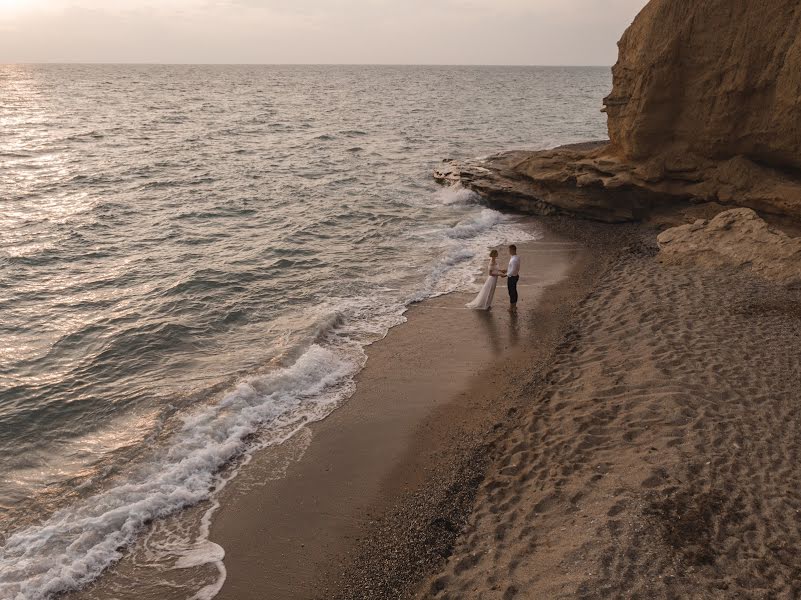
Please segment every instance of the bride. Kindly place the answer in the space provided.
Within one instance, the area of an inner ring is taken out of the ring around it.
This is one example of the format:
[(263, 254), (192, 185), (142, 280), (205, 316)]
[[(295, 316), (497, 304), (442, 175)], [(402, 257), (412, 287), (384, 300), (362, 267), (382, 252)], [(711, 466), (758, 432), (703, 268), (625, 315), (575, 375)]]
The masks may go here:
[(498, 256), (498, 251), (494, 249), (490, 253), (490, 259), (488, 271), (488, 277), (484, 285), (479, 293), (474, 300), (466, 305), (468, 308), (480, 310), (489, 310), (491, 306), (497, 284), (498, 277), (504, 272), (498, 268), (497, 258)]

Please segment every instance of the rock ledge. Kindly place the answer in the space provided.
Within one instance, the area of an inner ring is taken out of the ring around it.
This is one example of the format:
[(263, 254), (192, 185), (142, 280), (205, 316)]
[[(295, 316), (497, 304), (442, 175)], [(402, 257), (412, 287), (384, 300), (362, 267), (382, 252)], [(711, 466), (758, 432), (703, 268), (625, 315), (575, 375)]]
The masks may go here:
[(759, 165), (742, 156), (720, 161), (686, 157), (673, 160), (661, 159), (634, 163), (607, 153), (610, 145), (596, 142), (541, 151), (510, 151), (471, 161), (446, 161), (434, 173), (434, 179), (443, 184), (459, 183), (477, 192), (493, 207), (533, 214), (545, 215), (558, 213), (607, 222), (637, 221), (646, 218), (654, 209), (691, 203), (713, 203), (748, 207), (761, 212), (801, 220), (801, 177), (777, 169)]

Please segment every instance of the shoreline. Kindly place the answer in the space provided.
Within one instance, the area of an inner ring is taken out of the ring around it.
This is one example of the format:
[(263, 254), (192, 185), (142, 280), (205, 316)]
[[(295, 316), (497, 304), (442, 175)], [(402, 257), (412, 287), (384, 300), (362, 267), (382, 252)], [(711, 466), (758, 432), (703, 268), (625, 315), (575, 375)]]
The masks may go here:
[[(520, 396), (518, 375), (534, 364), (544, 365), (568, 322), (569, 314), (588, 288), (606, 254), (588, 250), (589, 229), (604, 237), (597, 225), (554, 220), (544, 226), (545, 238), (519, 245), (524, 264), (520, 308), (516, 318), (509, 318), (505, 288), (498, 289), (493, 310), (483, 314), (463, 308), (470, 294), (450, 294), (411, 306), (407, 322), (392, 329), (385, 338), (368, 347), (368, 363), (358, 377), (355, 395), (326, 419), (313, 424), (282, 446), (261, 451), (219, 497), (221, 506), (212, 522), (210, 540), (225, 548), (227, 577), (217, 599), (402, 597), (435, 568), (452, 545), (469, 510), (480, 477), (486, 439), (517, 409), (515, 398)], [(283, 476), (260, 485), (259, 480), (270, 479), (276, 464), (282, 464)]]
[[(464, 309), (472, 294), (450, 294), (411, 305), (404, 323), (367, 348), (368, 360), (351, 398), (325, 419), (307, 426), (282, 445), (261, 450), (219, 494), (208, 540), (224, 548), (227, 577), (216, 599), (420, 600), (645, 597), (794, 597), (801, 594), (800, 563), (784, 549), (801, 546), (801, 509), (797, 399), (801, 383), (801, 289), (764, 281), (743, 270), (661, 264), (654, 241), (663, 223), (611, 225), (554, 217), (535, 220), (545, 237), (522, 245), (521, 309), (514, 321), (506, 308), (506, 289), (498, 289), (494, 309), (487, 314)], [(133, 598), (131, 589), (92, 585), (77, 596), (104, 599), (103, 588)]]
[[(267, 447), (229, 465), (223, 475), (225, 485), (211, 498), (151, 523), (124, 556), (99, 577), (82, 588), (64, 595), (71, 598), (131, 597), (131, 586), (155, 571), (166, 586), (136, 592), (137, 598), (163, 598), (163, 587), (199, 589), (204, 598), (220, 589), (219, 583), (231, 582), (231, 566), (243, 561), (231, 560), (247, 535), (218, 545), (215, 536), (220, 517), (232, 511), (235, 533), (240, 509), (253, 510), (249, 502), (279, 491), (287, 474), (298, 465), (306, 469), (306, 454), (320, 430), (332, 440), (334, 451), (353, 451), (338, 437), (343, 430), (361, 431), (363, 440), (371, 440), (382, 427), (392, 438), (391, 457), (386, 464), (372, 464), (376, 476), (367, 483), (376, 499), (376, 515), (409, 491), (407, 485), (399, 483), (394, 489), (384, 489), (383, 478), (398, 482), (403, 478), (427, 476), (431, 469), (426, 459), (399, 476), (388, 473), (392, 467), (404, 463), (408, 447), (417, 446), (439, 453), (442, 445), (440, 439), (412, 439), (417, 429), (437, 427), (441, 436), (448, 436), (453, 443), (466, 431), (456, 431), (445, 405), (459, 397), (471, 396), (486, 356), (505, 352), (525, 338), (528, 325), (519, 318), (511, 324), (505, 283), (500, 281), (491, 313), (472, 311), (463, 306), (474, 295), (452, 293), (411, 304), (405, 314), (410, 321), (391, 328), (386, 337), (366, 347), (368, 362), (355, 380), (356, 393), (320, 422), (311, 422), (280, 445)], [(521, 284), (522, 306), (532, 305), (546, 287), (564, 278), (572, 254), (580, 251), (575, 243), (549, 232), (543, 239), (517, 243), (524, 258), (531, 247), (541, 256), (530, 265), (540, 274)], [(329, 585), (335, 571), (347, 560), (359, 536), (341, 525), (328, 541), (329, 548), (311, 553), (320, 528), (312, 530), (300, 553), (293, 554), (277, 543), (269, 564), (289, 564), (291, 569), (306, 559), (320, 572), (320, 581), (308, 584), (310, 590)], [(317, 460), (299, 481), (296, 499), (282, 505), (288, 514), (263, 522), (268, 529), (272, 522), (291, 528), (300, 521), (294, 510), (319, 488), (326, 489), (344, 505), (354, 501), (335, 473), (313, 471)], [(193, 546), (175, 548), (177, 560), (172, 564), (169, 554), (153, 563), (148, 546), (159, 549), (174, 530), (194, 539)], [(372, 406), (386, 385), (397, 389), (398, 406), (407, 401), (411, 391), (412, 402), (401, 405), (409, 414), (400, 414), (397, 406)], [(443, 366), (458, 382), (441, 381), (435, 391), (432, 386)], [(396, 375), (395, 364), (400, 357), (416, 363), (408, 371)], [(356, 517), (359, 532), (365, 533), (378, 519)], [(437, 359), (430, 361), (420, 357), (421, 340), (430, 338), (424, 348)], [(523, 219), (520, 225), (542, 231), (538, 219)], [(259, 566), (254, 570), (263, 570), (265, 548), (256, 547)], [(462, 451), (450, 453), (450, 463), (461, 461)], [(362, 411), (349, 406), (363, 394)], [(350, 465), (365, 465), (363, 458), (350, 456)], [(414, 381), (428, 367), (427, 380)], [(470, 349), (478, 334), (483, 345)], [(429, 395), (427, 400), (415, 400), (421, 391)], [(351, 413), (340, 422), (341, 412)], [(303, 574), (300, 585), (308, 585)], [(297, 597), (292, 589), (286, 597)], [(325, 564), (328, 572), (316, 568)], [(224, 588), (215, 597), (224, 597)], [(448, 357), (449, 364), (437, 358)], [(543, 259), (548, 265), (536, 266)], [(481, 425), (474, 418), (471, 425)]]

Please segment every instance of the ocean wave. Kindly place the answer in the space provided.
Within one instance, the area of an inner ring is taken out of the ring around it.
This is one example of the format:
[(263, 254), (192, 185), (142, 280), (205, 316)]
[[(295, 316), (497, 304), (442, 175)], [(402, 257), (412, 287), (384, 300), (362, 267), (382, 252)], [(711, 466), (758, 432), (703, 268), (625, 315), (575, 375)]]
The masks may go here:
[[(352, 376), (363, 366), (364, 354), (358, 348), (343, 352), (314, 344), (290, 367), (244, 381), (214, 405), (198, 409), (186, 416), (169, 447), (156, 453), (124, 481), (75, 505), (62, 509), (40, 524), (14, 532), (0, 549), (0, 597), (43, 600), (54, 594), (77, 589), (96, 578), (104, 569), (121, 558), (123, 551), (149, 522), (206, 499), (220, 484), (219, 470), (248, 449), (248, 441), (268, 424), (272, 432), (281, 431), (281, 439), (269, 435), (261, 437), (259, 447), (279, 443), (306, 424), (323, 418), (345, 397), (352, 392)], [(209, 562), (221, 560), (221, 553), (204, 553)]]
[(431, 297), (465, 288), (469, 285), (473, 278), (472, 268), (468, 267), (466, 273), (463, 267), (469, 264), (476, 255), (476, 249), (469, 247), (457, 247), (448, 252), (433, 265), (421, 288), (414, 293), (409, 299), (410, 302), (419, 302)]
[(460, 184), (456, 184), (451, 186), (442, 188), (436, 192), (434, 196), (437, 201), (444, 205), (471, 205), (478, 204), (481, 199), (477, 193), (464, 187)]
[(76, 141), (83, 142), (88, 141), (94, 139), (101, 139), (105, 137), (104, 133), (94, 130), (85, 132), (72, 134), (63, 139), (70, 141)]
[(211, 295), (220, 290), (248, 284), (258, 279), (260, 275), (254, 272), (246, 270), (226, 270), (211, 268), (205, 268), (191, 272), (179, 281), (162, 288), (161, 295), (167, 297), (205, 297)]
[(483, 209), (478, 215), (472, 216), (460, 222), (448, 231), (447, 235), (452, 238), (461, 239), (471, 238), (503, 222), (504, 216), (497, 211), (490, 209)]
[(488, 249), (511, 243), (519, 243), (539, 239), (541, 233), (529, 227), (523, 228), (512, 218), (490, 209), (481, 209), (479, 213), (474, 213), (450, 228), (440, 232), (443, 246), (440, 257), (433, 265), (423, 284), (409, 300), (415, 302), (434, 296), (460, 291), (473, 291), (475, 287), (476, 273), (485, 266)]

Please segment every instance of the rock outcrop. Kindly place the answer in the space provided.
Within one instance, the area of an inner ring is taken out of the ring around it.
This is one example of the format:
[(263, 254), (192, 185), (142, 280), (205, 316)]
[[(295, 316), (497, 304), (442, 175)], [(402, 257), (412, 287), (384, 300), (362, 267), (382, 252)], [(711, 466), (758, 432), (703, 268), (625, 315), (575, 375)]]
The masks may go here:
[(698, 220), (694, 223), (668, 229), (659, 235), (657, 239), (660, 250), (659, 259), (663, 264), (691, 264), (707, 268), (730, 267), (749, 270), (763, 278), (791, 285), (801, 285), (801, 239), (790, 237), (780, 231), (774, 230), (751, 209), (741, 208), (722, 212), (710, 220)]
[(539, 152), (508, 152), (477, 161), (447, 162), (434, 174), (441, 183), (459, 181), (486, 197), (491, 204), (538, 214), (560, 212), (607, 221), (638, 220), (657, 206), (691, 202), (710, 202), (749, 207), (759, 211), (801, 220), (801, 4), (796, 0), (651, 0), (619, 41), (619, 61), (613, 69), (613, 90), (605, 100), (610, 143), (574, 146)]
[(652, 0), (641, 12), (619, 42), (619, 59), (613, 70), (613, 91), (605, 100), (612, 152), (628, 160), (647, 160), (662, 156), (677, 157), (693, 154), (699, 157), (720, 160), (741, 156), (758, 163), (801, 169), (801, 4), (796, 0)]
[(558, 213), (610, 222), (622, 222), (640, 219), (656, 204), (663, 199), (658, 192), (634, 185), (625, 175), (622, 163), (606, 158), (593, 158), (594, 150), (606, 146), (606, 142), (553, 149), (541, 152), (513, 151), (500, 154), (478, 161), (463, 162), (447, 161), (434, 172), (434, 178), (442, 184), (460, 183), (488, 199), (493, 206), (520, 212), (545, 215)]

